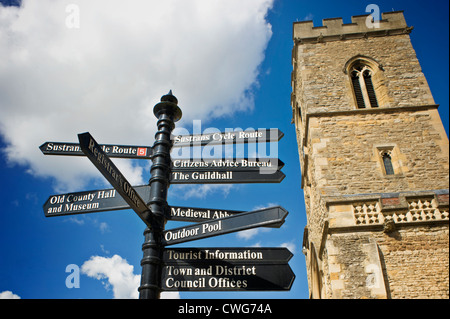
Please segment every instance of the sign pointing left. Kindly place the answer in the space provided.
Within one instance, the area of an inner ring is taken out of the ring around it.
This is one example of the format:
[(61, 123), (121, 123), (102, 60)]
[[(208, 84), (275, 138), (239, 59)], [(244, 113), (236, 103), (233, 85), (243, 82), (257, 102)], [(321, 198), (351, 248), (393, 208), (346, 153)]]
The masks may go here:
[(88, 132), (82, 134), (78, 134), (81, 150), (97, 168), (102, 174), (111, 184), (115, 189), (146, 224), (151, 227), (150, 221), (152, 217), (152, 213), (146, 204), (136, 191), (127, 180), (105, 153), (102, 148)]
[[(153, 152), (152, 147), (144, 146), (131, 146), (125, 145), (105, 144), (100, 146), (105, 153), (110, 157), (121, 158), (146, 159), (151, 159)], [(51, 142), (46, 142), (39, 147), (42, 153), (46, 155), (54, 155), (77, 156), (84, 156), (84, 155), (79, 144), (75, 143)]]
[[(60, 216), (69, 215), (110, 211), (126, 209), (130, 208), (123, 198), (117, 192), (113, 187), (108, 189), (104, 189), (69, 193), (65, 194), (51, 195), (43, 205), (43, 209), (46, 217)], [(145, 198), (149, 198), (150, 190), (150, 185), (143, 185), (141, 186), (134, 186), (134, 188), (141, 197)]]

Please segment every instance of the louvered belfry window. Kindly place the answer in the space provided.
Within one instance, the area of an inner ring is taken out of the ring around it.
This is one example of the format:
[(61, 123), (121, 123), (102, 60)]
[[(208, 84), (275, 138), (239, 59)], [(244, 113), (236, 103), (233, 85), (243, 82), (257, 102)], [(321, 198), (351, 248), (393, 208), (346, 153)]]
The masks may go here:
[(365, 70), (363, 74), (365, 86), (366, 88), (370, 104), (371, 108), (378, 107), (377, 99), (376, 98), (375, 91), (373, 85), (371, 72), (369, 70)]
[(353, 68), (351, 75), (351, 80), (356, 102), (358, 108), (365, 108), (369, 107), (373, 108), (378, 107), (378, 104), (373, 83), (372, 78), (372, 71), (366, 66), (361, 65)]

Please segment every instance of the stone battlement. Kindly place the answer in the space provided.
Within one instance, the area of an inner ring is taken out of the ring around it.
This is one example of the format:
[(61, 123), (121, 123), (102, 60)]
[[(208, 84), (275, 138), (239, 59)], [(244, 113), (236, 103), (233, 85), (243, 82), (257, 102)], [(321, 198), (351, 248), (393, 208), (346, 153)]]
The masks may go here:
[(344, 24), (342, 18), (333, 18), (323, 19), (323, 26), (314, 26), (313, 21), (309, 21), (295, 22), (293, 26), (293, 37), (295, 41), (299, 43), (320, 42), (353, 39), (374, 36), (380, 36), (404, 34), (409, 34), (413, 28), (407, 25), (402, 11), (396, 11), (392, 12), (386, 12), (381, 14), (381, 18), (378, 27), (366, 22), (369, 14), (365, 15), (353, 16), (351, 18), (352, 23)]

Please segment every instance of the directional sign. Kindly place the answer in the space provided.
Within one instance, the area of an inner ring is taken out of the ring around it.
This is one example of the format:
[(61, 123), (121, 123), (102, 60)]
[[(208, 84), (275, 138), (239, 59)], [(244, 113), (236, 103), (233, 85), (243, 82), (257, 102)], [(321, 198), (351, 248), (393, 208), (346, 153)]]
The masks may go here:
[(238, 170), (243, 171), (265, 171), (269, 172), (271, 170), (273, 171), (280, 170), (285, 164), (277, 158), (220, 158), (216, 159), (212, 159), (172, 159), (172, 171), (180, 171), (193, 170), (202, 171), (206, 170), (227, 171), (234, 171)]
[(162, 285), (164, 291), (218, 291), (227, 290), (231, 291), (248, 290), (290, 290), (294, 280), (295, 276), (288, 264), (293, 255), (287, 248), (169, 248), (165, 248), (163, 254)]
[[(173, 221), (196, 222), (200, 222), (209, 221), (244, 213), (246, 211), (227, 210), (223, 209), (205, 208), (184, 207), (180, 206), (169, 206), (170, 213), (165, 217), (169, 220)], [(283, 222), (279, 224), (270, 224), (264, 227), (274, 228), (280, 228)]]
[[(89, 191), (55, 195), (49, 197), (43, 206), (43, 209), (46, 217), (70, 215), (86, 213), (93, 213), (97, 212), (118, 210), (125, 209), (130, 209), (130, 207), (124, 199), (118, 193), (114, 188), (110, 189), (95, 190)], [(134, 186), (134, 188), (142, 198), (149, 198), (150, 189), (150, 185)]]
[(173, 147), (201, 146), (208, 145), (228, 144), (243, 143), (277, 142), (285, 135), (278, 129), (260, 129), (256, 130), (236, 131), (224, 132), (208, 133), (192, 135), (182, 135), (172, 136), (173, 143)]
[(193, 264), (218, 263), (231, 263), (235, 264), (242, 263), (277, 264), (288, 263), (293, 256), (293, 255), (288, 249), (283, 247), (271, 248), (254, 247), (250, 248), (236, 248), (165, 248), (163, 254), (163, 263), (167, 265), (178, 264), (178, 265)]
[(262, 291), (269, 291), (290, 290), (295, 279), (295, 275), (288, 264), (275, 265), (271, 264), (266, 265), (262, 264), (235, 265), (225, 264), (221, 265), (216, 264), (212, 265), (205, 265), (200, 267), (189, 265), (180, 266), (178, 265), (167, 265), (163, 267), (162, 274), (162, 290), (165, 291)]
[(81, 149), (85, 155), (86, 155), (102, 174), (111, 184), (128, 204), (149, 227), (151, 227), (150, 219), (152, 214), (146, 204), (135, 190), (105, 153), (103, 151), (101, 147), (89, 133), (78, 134)]
[(163, 267), (162, 274), (162, 290), (165, 291), (268, 291), (290, 290), (295, 279), (295, 275), (288, 264), (272, 265), (274, 264), (265, 265), (261, 264), (237, 265), (235, 266), (227, 264), (220, 265), (216, 264), (207, 266), (199, 267), (188, 265), (183, 266), (175, 265), (167, 265)]
[(288, 213), (285, 209), (279, 206), (267, 208), (239, 214), (215, 220), (200, 223), (190, 226), (172, 229), (164, 232), (164, 237), (161, 243), (165, 246), (216, 236), (252, 228), (276, 224), (281, 226)]
[[(101, 149), (110, 157), (121, 158), (146, 159), (151, 159), (153, 151), (151, 147), (145, 146), (131, 146), (121, 145), (106, 144), (100, 145)], [(78, 156), (84, 156), (79, 144), (75, 143), (47, 142), (39, 147), (43, 154), (48, 155), (55, 155)]]
[(223, 184), (246, 183), (279, 183), (285, 178), (285, 174), (278, 170), (269, 172), (254, 170), (249, 171), (221, 170), (210, 170), (206, 171), (202, 170), (178, 170), (174, 170), (171, 174), (170, 184)]
[[(162, 286), (163, 291), (225, 291), (272, 290), (290, 290), (295, 278), (295, 274), (287, 263), (292, 256), (288, 250), (274, 252), (273, 248), (265, 249), (258, 248), (254, 249), (240, 248), (210, 248), (204, 249), (165, 250), (163, 255)], [(265, 256), (269, 260), (264, 260)], [(278, 261), (275, 259), (283, 259)]]
[(199, 222), (208, 221), (226, 217), (238, 214), (244, 213), (244, 211), (226, 210), (222, 209), (202, 208), (186, 207), (174, 206), (170, 206), (170, 215), (166, 218), (173, 221)]

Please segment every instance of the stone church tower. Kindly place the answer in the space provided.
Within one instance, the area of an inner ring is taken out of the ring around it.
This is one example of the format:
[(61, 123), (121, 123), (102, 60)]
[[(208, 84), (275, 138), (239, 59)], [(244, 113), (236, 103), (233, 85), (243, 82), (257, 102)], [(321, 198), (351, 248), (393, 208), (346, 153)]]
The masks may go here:
[(402, 11), (383, 13), (378, 26), (366, 21), (368, 16), (352, 16), (352, 23), (343, 24), (342, 18), (323, 19), (323, 26), (313, 26), (313, 21), (297, 22), (293, 25), (294, 46), (293, 50), (292, 97), (293, 122), (296, 129), (302, 175), (301, 186), (304, 190), (307, 221), (303, 236), (303, 250), (306, 258), (310, 298), (449, 298), (449, 153), (448, 138), (444, 129), (433, 97), (410, 41), (411, 28), (407, 25)]

